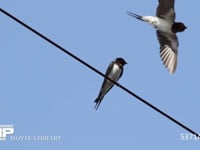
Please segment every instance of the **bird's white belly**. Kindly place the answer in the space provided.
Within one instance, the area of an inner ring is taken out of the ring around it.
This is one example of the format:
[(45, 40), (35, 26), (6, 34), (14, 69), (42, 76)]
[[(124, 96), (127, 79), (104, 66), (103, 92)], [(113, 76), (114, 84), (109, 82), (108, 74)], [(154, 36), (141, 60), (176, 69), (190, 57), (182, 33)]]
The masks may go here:
[(173, 24), (169, 22), (164, 19), (153, 16), (143, 16), (142, 19), (146, 22), (147, 22), (153, 26), (155, 29), (156, 27), (156, 29), (169, 34), (173, 34), (171, 30), (172, 25)]
[(109, 76), (111, 78), (116, 81), (119, 79), (121, 72), (122, 71), (118, 65), (114, 64), (113, 69)]
[(163, 19), (159, 18), (158, 24), (157, 27), (158, 30), (169, 34), (173, 34), (171, 30), (172, 26), (172, 23), (170, 23)]

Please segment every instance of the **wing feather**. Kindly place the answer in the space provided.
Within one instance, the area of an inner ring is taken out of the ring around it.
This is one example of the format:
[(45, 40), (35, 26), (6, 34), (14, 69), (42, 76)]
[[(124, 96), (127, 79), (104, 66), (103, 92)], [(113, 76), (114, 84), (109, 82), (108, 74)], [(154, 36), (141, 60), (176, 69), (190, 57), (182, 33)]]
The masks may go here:
[(174, 0), (159, 0), (159, 4), (156, 11), (156, 15), (161, 18), (165, 19), (171, 22), (174, 22), (175, 21), (175, 17), (174, 4)]
[(168, 34), (157, 30), (157, 34), (158, 40), (160, 44), (160, 55), (161, 59), (163, 62), (163, 63), (167, 69), (168, 69), (170, 73), (174, 73), (176, 69), (177, 65), (177, 61), (178, 47), (178, 40), (176, 34)]

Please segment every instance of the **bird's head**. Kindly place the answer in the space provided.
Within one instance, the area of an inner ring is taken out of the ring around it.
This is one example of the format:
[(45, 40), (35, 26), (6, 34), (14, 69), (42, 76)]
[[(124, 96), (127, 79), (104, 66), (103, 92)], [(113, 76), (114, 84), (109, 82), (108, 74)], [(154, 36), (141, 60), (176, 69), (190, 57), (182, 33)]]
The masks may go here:
[(172, 26), (172, 30), (174, 33), (181, 32), (182, 32), (186, 29), (188, 28), (181, 22), (175, 22)]
[(115, 62), (118, 64), (122, 65), (123, 67), (126, 63), (127, 65), (127, 63), (124, 59), (119, 57), (120, 58), (116, 58)]

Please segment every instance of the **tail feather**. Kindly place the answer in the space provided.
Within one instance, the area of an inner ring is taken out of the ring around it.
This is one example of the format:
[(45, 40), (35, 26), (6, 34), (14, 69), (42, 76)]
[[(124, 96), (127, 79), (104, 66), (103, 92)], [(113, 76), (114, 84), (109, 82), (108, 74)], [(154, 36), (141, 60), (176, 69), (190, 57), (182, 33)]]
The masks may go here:
[(131, 12), (127, 11), (127, 14), (137, 19), (144, 21), (142, 17), (142, 16), (136, 14)]
[(100, 104), (101, 103), (96, 103), (96, 106), (95, 104), (94, 109), (96, 109), (97, 110)]
[(99, 108), (100, 104), (101, 103), (103, 98), (99, 97), (97, 97), (97, 98), (94, 102), (96, 103), (94, 107), (96, 110)]

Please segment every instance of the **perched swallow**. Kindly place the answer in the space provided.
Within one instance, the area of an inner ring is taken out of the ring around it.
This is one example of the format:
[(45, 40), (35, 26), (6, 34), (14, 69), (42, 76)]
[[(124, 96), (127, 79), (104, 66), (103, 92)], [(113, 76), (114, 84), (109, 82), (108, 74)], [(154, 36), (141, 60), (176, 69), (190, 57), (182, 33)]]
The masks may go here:
[(138, 19), (146, 22), (152, 25), (158, 31), (156, 31), (159, 43), (160, 43), (160, 56), (165, 66), (169, 71), (171, 74), (175, 72), (177, 66), (177, 62), (178, 46), (179, 45), (177, 36), (176, 35), (177, 32), (183, 32), (187, 27), (181, 22), (175, 22), (175, 21), (174, 0), (159, 0), (159, 4), (157, 8), (156, 15), (157, 16), (142, 16), (135, 14), (131, 12), (127, 12), (127, 14)]
[[(118, 81), (121, 76), (122, 76), (123, 72), (123, 67), (126, 63), (127, 64), (125, 60), (122, 58), (116, 58), (114, 62), (113, 60), (108, 67), (105, 75), (111, 79), (115, 81)], [(98, 96), (95, 101), (96, 105), (95, 104), (95, 109), (97, 110), (104, 97), (109, 90), (113, 87), (114, 83), (113, 83), (107, 79), (105, 78), (102, 85)]]

